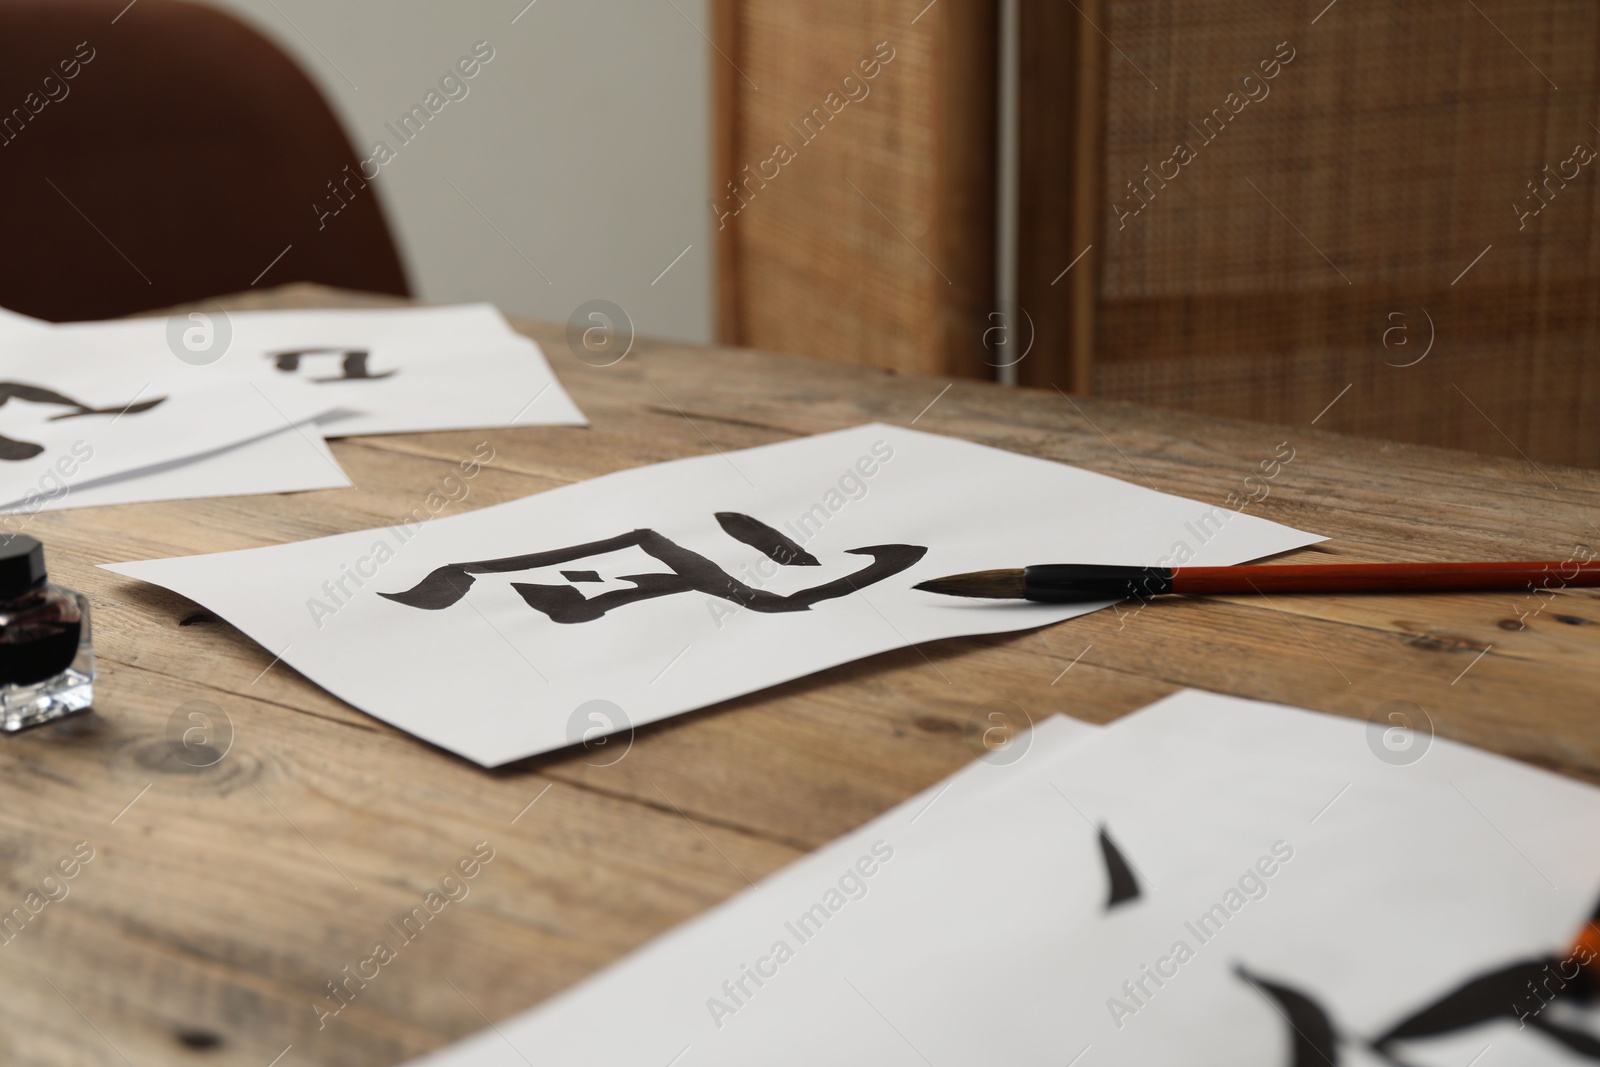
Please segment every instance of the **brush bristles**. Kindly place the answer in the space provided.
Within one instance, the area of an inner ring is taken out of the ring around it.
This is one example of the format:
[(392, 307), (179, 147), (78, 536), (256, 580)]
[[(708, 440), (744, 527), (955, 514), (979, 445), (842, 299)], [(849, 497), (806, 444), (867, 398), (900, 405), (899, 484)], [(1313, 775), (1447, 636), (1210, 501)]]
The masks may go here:
[(1020, 599), (1024, 598), (1025, 582), (1024, 571), (1020, 569), (997, 569), (954, 575), (919, 583), (913, 588), (935, 593), (973, 598), (1006, 599)]

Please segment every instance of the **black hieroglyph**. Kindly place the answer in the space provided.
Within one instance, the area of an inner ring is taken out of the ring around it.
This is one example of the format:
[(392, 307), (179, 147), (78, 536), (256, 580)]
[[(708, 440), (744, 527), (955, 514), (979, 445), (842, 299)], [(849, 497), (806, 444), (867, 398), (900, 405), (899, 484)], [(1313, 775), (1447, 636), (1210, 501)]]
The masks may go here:
[[(51, 417), (48, 422), (83, 416), (135, 414), (150, 410), (165, 401), (165, 397), (116, 407), (94, 408), (48, 388), (10, 381), (0, 381), (0, 408), (13, 399), (40, 404), (58, 405), (72, 410)], [(36, 443), (17, 440), (0, 435), (0, 461), (18, 461), (30, 459), (44, 451), (44, 446)]]
[(1338, 1067), (1340, 1060), (1339, 1040), (1329, 1015), (1313, 998), (1293, 987), (1253, 974), (1242, 966), (1236, 966), (1235, 973), (1269, 1001), (1283, 1018), (1290, 1030), (1288, 1067)]
[(1106, 870), (1108, 887), (1106, 907), (1107, 911), (1126, 903), (1138, 900), (1141, 896), (1140, 886), (1131, 865), (1110, 836), (1106, 827), (1103, 823), (1099, 828), (1098, 838)]
[[(599, 581), (594, 571), (562, 571), (569, 585), (511, 583), (527, 604), (559, 624), (595, 621), (616, 607), (679, 593), (700, 592), (761, 613), (805, 612), (813, 605), (878, 583), (911, 567), (925, 555), (927, 547), (901, 544), (877, 545), (845, 550), (847, 554), (870, 556), (872, 562), (847, 576), (786, 595), (765, 591), (738, 580), (713, 561), (647, 528), (580, 545), (494, 559), (449, 564), (435, 569), (410, 589), (379, 595), (410, 607), (438, 611), (461, 601), (479, 574), (505, 574), (556, 566), (635, 546), (666, 565), (670, 571), (621, 576), (617, 579), (633, 586), (586, 597), (574, 585)], [(821, 566), (820, 561), (784, 534), (749, 516), (722, 511), (715, 516), (725, 532), (784, 566)]]
[(274, 361), (276, 369), (285, 373), (297, 373), (304, 358), (314, 356), (333, 356), (340, 360), (341, 375), (329, 377), (308, 377), (308, 381), (319, 384), (359, 380), (378, 380), (394, 375), (397, 371), (391, 370), (376, 374), (370, 373), (366, 365), (370, 354), (368, 350), (333, 347), (315, 347), (271, 352), (265, 355)]
[[(1423, 1041), (1500, 1020), (1512, 1021), (1557, 1044), (1580, 1059), (1600, 1062), (1600, 1040), (1594, 1032), (1600, 1009), (1600, 979), (1595, 978), (1595, 960), (1581, 949), (1565, 955), (1538, 955), (1511, 962), (1466, 979), (1423, 1006), (1413, 1010), (1377, 1036), (1366, 1040), (1337, 1032), (1330, 1013), (1308, 993), (1236, 968), (1237, 975), (1275, 1003), (1291, 1029), (1289, 1067), (1337, 1067), (1341, 1062), (1340, 1044), (1363, 1044), (1386, 1062), (1405, 1067), (1394, 1046)], [(1587, 1016), (1589, 1027), (1574, 1025), (1572, 1016)], [(1598, 904), (1590, 922), (1600, 929), (1600, 908)], [(1556, 1004), (1564, 1006), (1554, 1013), (1546, 1010)]]

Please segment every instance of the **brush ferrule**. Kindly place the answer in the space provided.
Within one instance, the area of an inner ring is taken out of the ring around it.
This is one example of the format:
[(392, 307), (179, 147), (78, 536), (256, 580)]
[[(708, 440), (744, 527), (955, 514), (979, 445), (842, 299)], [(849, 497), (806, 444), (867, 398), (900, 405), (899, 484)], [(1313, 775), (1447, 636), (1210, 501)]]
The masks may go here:
[(1048, 602), (1078, 602), (1131, 599), (1147, 600), (1154, 596), (1172, 592), (1173, 572), (1171, 568), (1098, 565), (1041, 565), (1027, 567), (1024, 571), (1025, 596), (1030, 600)]

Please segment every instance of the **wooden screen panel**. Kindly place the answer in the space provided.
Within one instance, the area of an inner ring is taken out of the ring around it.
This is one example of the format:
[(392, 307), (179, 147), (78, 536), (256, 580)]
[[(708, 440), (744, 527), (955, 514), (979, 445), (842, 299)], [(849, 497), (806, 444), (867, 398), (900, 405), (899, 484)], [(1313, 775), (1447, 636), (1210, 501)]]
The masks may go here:
[(1092, 392), (1098, 269), (1094, 246), (1100, 241), (1104, 76), (1104, 46), (1095, 28), (1103, 16), (1101, 0), (1080, 0), (1073, 6), (1054, 0), (1019, 0), (1018, 95), (1018, 314), (1029, 350), (1015, 370), (1018, 385), (1053, 387), (1080, 393)]
[(995, 140), (997, 9), (994, 0), (823, 0), (801, 5), (772, 0), (718, 0), (718, 154), (711, 210), (718, 226), (721, 341), (903, 371), (988, 377), (981, 340), (993, 302), (995, 219), (993, 145)]
[[(1066, 49), (1077, 34), (1099, 52), (1103, 78), (1045, 90), (1091, 103), (1103, 119), (1097, 171), (1087, 180), (1057, 165), (1054, 176), (1065, 197), (1090, 193), (1099, 201), (1084, 306), (1070, 308), (1090, 328), (1088, 345), (1048, 344), (1029, 381), (1065, 375), (1073, 354), (1093, 367), (1081, 385), (1101, 395), (1287, 424), (1317, 423), (1321, 428), (1600, 466), (1600, 371), (1591, 357), (1597, 338), (1597, 163), (1573, 162), (1576, 145), (1600, 146), (1594, 126), (1600, 10), (1586, 0), (1431, 0), (1402, 4), (1102, 0), (1087, 36), (1088, 12), (1057, 40)], [(1542, 213), (1522, 220), (1513, 205), (1535, 206), (1528, 182), (1545, 180), (1545, 165), (1569, 176), (1550, 180)]]

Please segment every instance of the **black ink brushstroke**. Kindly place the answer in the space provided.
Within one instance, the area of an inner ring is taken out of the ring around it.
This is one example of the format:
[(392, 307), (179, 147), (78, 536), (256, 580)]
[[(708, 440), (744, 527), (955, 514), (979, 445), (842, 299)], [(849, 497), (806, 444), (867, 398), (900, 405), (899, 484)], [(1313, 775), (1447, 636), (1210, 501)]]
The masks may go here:
[(1235, 967), (1235, 974), (1267, 996), (1281, 1012), (1291, 1027), (1290, 1058), (1286, 1067), (1338, 1067), (1339, 1057), (1336, 1033), (1328, 1013), (1311, 997), (1291, 987), (1270, 981), (1252, 974), (1241, 965)]
[[(166, 401), (166, 397), (111, 408), (95, 408), (81, 403), (63, 394), (50, 389), (18, 382), (0, 381), (0, 406), (13, 399), (34, 403), (64, 406), (75, 410), (51, 416), (47, 422), (92, 415), (112, 415), (135, 414), (149, 410)], [(19, 461), (33, 458), (44, 451), (44, 446), (33, 442), (21, 441), (0, 435), (0, 461)]]
[(138, 414), (152, 409), (164, 402), (168, 398), (163, 397), (132, 404), (121, 407), (99, 408), (85, 408), (81, 410), (51, 416), (47, 421), (58, 421), (85, 416), (96, 415), (109, 415)]
[[(408, 590), (378, 595), (405, 605), (426, 610), (440, 610), (454, 605), (466, 594), (479, 574), (504, 574), (554, 566), (634, 546), (668, 566), (670, 572), (622, 576), (617, 580), (632, 583), (632, 589), (612, 590), (588, 599), (572, 586), (512, 583), (527, 604), (559, 623), (577, 623), (597, 620), (615, 607), (693, 590), (766, 614), (809, 610), (811, 606), (884, 580), (911, 567), (926, 554), (926, 546), (891, 544), (844, 550), (849, 554), (870, 556), (873, 562), (842, 578), (783, 596), (754, 588), (728, 574), (713, 561), (647, 528), (620, 535), (567, 548), (443, 566), (435, 569)], [(738, 527), (747, 531), (759, 524), (753, 519)]]
[(1099, 841), (1106, 868), (1108, 883), (1108, 898), (1105, 906), (1107, 911), (1127, 902), (1140, 899), (1141, 891), (1138, 881), (1131, 867), (1102, 824), (1099, 829)]
[(527, 583), (511, 583), (513, 588), (530, 607), (545, 614), (554, 622), (572, 624), (597, 620), (613, 608), (690, 590), (692, 586), (679, 575), (653, 573), (633, 576), (619, 576), (618, 580), (632, 583), (635, 588), (613, 590), (588, 599), (571, 586), (546, 585)]
[(18, 461), (30, 459), (44, 451), (44, 446), (35, 443), (16, 440), (0, 435), (0, 461)]
[(1503, 1019), (1529, 1026), (1587, 1059), (1600, 1060), (1600, 1039), (1549, 1020), (1542, 1012), (1558, 1000), (1575, 1005), (1596, 1003), (1597, 983), (1591, 969), (1578, 966), (1570, 977), (1563, 973), (1563, 965), (1571, 962), (1571, 957), (1551, 956), (1517, 962), (1469, 979), (1432, 1003), (1410, 1015), (1371, 1042), (1375, 1051), (1387, 1054), (1392, 1044), (1444, 1035)]
[[(1389, 1055), (1389, 1047), (1395, 1043), (1438, 1036), (1504, 1019), (1532, 1028), (1587, 1059), (1600, 1060), (1600, 1042), (1591, 1035), (1562, 1026), (1543, 1016), (1544, 1009), (1559, 1000), (1570, 1005), (1600, 1005), (1600, 983), (1591, 965), (1583, 965), (1574, 954), (1550, 955), (1520, 960), (1469, 978), (1426, 1006), (1414, 1012), (1374, 1039), (1370, 1046), (1382, 1055)], [(1600, 925), (1600, 903), (1589, 921)]]
[(1600, 1060), (1600, 1040), (1585, 1032), (1562, 1026), (1539, 1015), (1528, 1018), (1528, 1024), (1580, 1056), (1593, 1060)]
[(643, 547), (647, 538), (660, 538), (652, 530), (636, 530), (629, 533), (566, 548), (473, 562), (447, 565), (435, 569), (410, 589), (393, 593), (379, 593), (383, 597), (411, 607), (427, 610), (440, 610), (452, 606), (461, 599), (476, 580), (474, 575), (508, 573), (569, 563), (579, 559), (632, 547)]
[[(1600, 1062), (1600, 1041), (1593, 1033), (1562, 1024), (1543, 1013), (1557, 1001), (1575, 1008), (1593, 1009), (1600, 1006), (1600, 980), (1591, 957), (1582, 957), (1577, 948), (1565, 955), (1548, 955), (1518, 960), (1466, 979), (1424, 1007), (1414, 1011), (1365, 1044), (1374, 1054), (1396, 1067), (1405, 1067), (1393, 1047), (1408, 1042), (1422, 1041), (1505, 1020), (1517, 1023), (1519, 1029), (1530, 1028), (1585, 1060)], [(1336, 1064), (1335, 1033), (1328, 1016), (1311, 998), (1298, 991), (1254, 977), (1239, 966), (1238, 975), (1268, 993), (1283, 1007), (1296, 1033), (1295, 1055), (1290, 1067), (1316, 1067), (1316, 1061), (1306, 1055), (1307, 1048), (1330, 1064)], [(1600, 929), (1600, 907), (1598, 903), (1589, 922)]]
[(350, 349), (335, 347), (315, 347), (266, 353), (268, 359), (273, 359), (277, 370), (287, 373), (297, 373), (303, 356), (326, 355), (342, 356), (341, 375), (336, 377), (307, 378), (311, 383), (321, 384), (362, 380), (379, 380), (394, 375), (397, 371), (391, 370), (376, 374), (368, 372), (367, 363), (370, 352), (364, 349)]
[(740, 541), (757, 549), (781, 565), (820, 566), (820, 561), (794, 541), (779, 531), (747, 515), (729, 512), (717, 512), (715, 517), (725, 532)]
[(888, 545), (846, 550), (850, 554), (872, 555), (874, 562), (841, 579), (784, 596), (752, 588), (730, 576), (711, 561), (673, 545), (683, 556), (672, 560), (659, 555), (676, 573), (655, 573), (621, 576), (616, 580), (632, 583), (633, 589), (613, 590), (588, 599), (572, 587), (513, 582), (512, 586), (528, 604), (560, 624), (594, 621), (614, 608), (677, 593), (699, 591), (763, 613), (806, 611), (815, 603), (844, 596), (858, 588), (871, 585), (905, 569), (916, 562), (926, 550), (918, 546)]
[(1522, 961), (1470, 978), (1430, 1004), (1414, 1012), (1373, 1040), (1373, 1047), (1382, 1049), (1396, 1042), (1438, 1036), (1503, 1018), (1518, 1019), (1517, 1003), (1531, 997), (1530, 984), (1537, 985), (1547, 966), (1559, 966), (1559, 956)]
[(595, 570), (562, 570), (561, 575), (569, 581), (576, 583), (600, 583), (604, 581)]

